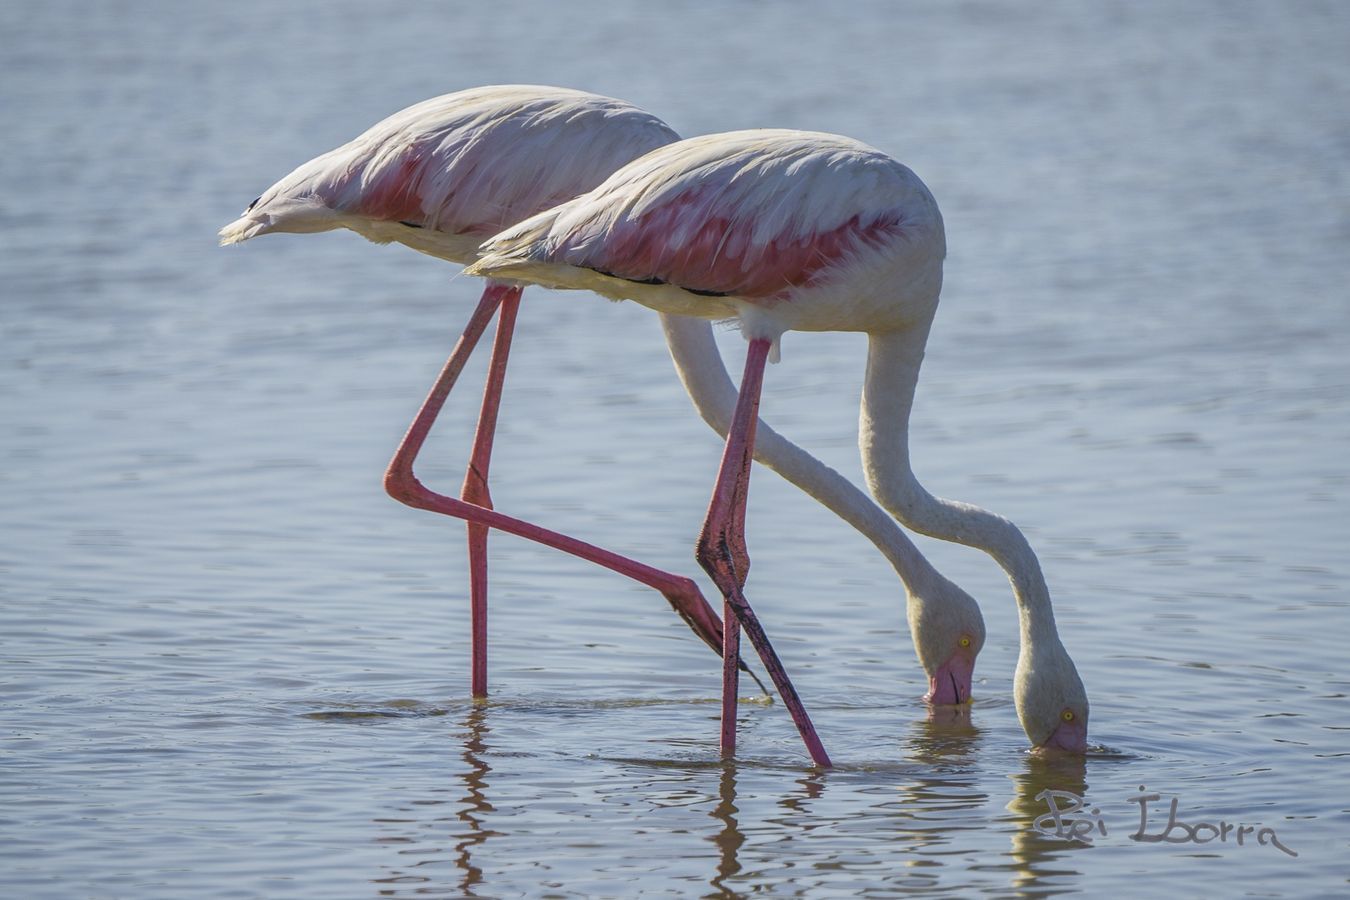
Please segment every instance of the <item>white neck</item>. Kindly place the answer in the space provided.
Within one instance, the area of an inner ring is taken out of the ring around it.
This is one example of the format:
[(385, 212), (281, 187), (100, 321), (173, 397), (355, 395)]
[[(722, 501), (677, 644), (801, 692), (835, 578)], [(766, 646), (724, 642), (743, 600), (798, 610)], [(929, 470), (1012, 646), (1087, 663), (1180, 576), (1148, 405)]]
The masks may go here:
[(869, 487), (880, 503), (910, 529), (929, 536), (971, 546), (989, 553), (1008, 574), (1017, 600), (1024, 647), (1059, 643), (1050, 599), (1037, 557), (1019, 529), (1012, 522), (977, 506), (935, 497), (919, 484), (911, 469), (908, 444), (908, 424), (931, 319), (902, 331), (869, 334), (869, 349), (860, 416), (860, 447)]
[[(846, 478), (760, 421), (756, 425), (754, 458), (802, 490), (868, 537), (891, 563), (912, 596), (924, 596), (948, 582), (938, 573), (892, 518)], [(708, 320), (662, 314), (661, 318), (671, 355), (681, 380), (700, 414), (717, 433), (727, 435), (738, 393), (724, 365)]]

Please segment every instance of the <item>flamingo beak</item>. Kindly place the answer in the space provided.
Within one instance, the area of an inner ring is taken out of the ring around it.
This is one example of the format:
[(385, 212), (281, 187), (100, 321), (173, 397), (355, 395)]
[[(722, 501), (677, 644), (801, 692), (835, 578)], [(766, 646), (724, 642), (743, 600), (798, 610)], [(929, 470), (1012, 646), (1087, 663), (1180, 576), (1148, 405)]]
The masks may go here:
[(974, 663), (974, 659), (967, 654), (956, 651), (930, 676), (930, 690), (924, 699), (931, 705), (956, 705), (970, 703)]
[(1080, 719), (1070, 722), (1062, 722), (1040, 746), (1041, 749), (1062, 751), (1077, 754), (1084, 754), (1087, 750), (1087, 731), (1086, 722)]

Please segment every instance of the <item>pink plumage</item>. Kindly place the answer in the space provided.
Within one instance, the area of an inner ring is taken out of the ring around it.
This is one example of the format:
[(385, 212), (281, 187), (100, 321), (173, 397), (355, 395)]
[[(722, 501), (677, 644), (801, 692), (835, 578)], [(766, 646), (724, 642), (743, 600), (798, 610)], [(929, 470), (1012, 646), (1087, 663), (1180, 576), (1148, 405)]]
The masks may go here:
[[(944, 248), (941, 218), (930, 193), (910, 170), (882, 152), (847, 138), (809, 132), (756, 130), (694, 138), (663, 147), (631, 163), (590, 192), (512, 227), (483, 245), (483, 258), (470, 272), (596, 290), (611, 296), (628, 297), (667, 312), (717, 317), (739, 314), (738, 303), (781, 311), (805, 292), (827, 288), (838, 280), (873, 280), (896, 260), (904, 261), (906, 279), (921, 268), (929, 278), (939, 277)], [(873, 326), (876, 309), (841, 310), (821, 316), (837, 302), (855, 306), (868, 298), (813, 298), (810, 308), (790, 315), (779, 330), (836, 328), (852, 330)]]
[(384, 119), (353, 140), (302, 165), (264, 192), (242, 217), (220, 231), (222, 243), (235, 243), (269, 232), (314, 232), (346, 227), (378, 243), (397, 241), (423, 252), (462, 263), (472, 262), (479, 241), (507, 226), (595, 187), (618, 167), (679, 137), (658, 118), (619, 100), (564, 88), (516, 85), (476, 88), (426, 100)]

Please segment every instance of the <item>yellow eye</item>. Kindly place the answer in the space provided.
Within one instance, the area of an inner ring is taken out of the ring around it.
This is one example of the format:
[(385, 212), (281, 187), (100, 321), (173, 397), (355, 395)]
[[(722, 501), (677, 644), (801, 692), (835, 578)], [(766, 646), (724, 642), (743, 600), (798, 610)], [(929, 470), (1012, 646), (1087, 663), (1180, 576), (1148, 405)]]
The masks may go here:
[(1072, 711), (1067, 709), (1062, 712), (1061, 717), (1063, 721), (1067, 723), (1074, 721), (1075, 715)]
[(968, 648), (971, 644), (971, 638), (964, 636), (959, 639), (959, 646), (963, 648)]

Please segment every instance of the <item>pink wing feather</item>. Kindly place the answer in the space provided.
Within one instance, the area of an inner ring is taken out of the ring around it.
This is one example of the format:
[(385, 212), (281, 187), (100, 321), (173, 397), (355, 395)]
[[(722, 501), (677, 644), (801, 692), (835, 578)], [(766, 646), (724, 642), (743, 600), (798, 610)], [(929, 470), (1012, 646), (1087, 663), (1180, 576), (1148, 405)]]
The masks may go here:
[[(672, 284), (698, 294), (729, 295), (766, 302), (781, 300), (796, 288), (813, 285), (860, 252), (903, 236), (910, 221), (906, 205), (917, 179), (895, 160), (854, 141), (800, 132), (753, 131), (691, 139), (654, 152), (623, 169), (599, 187), (559, 209), (542, 257), (530, 251), (530, 257), (590, 269), (635, 282)], [(510, 242), (510, 231), (489, 246)], [(528, 232), (529, 221), (511, 231)]]
[(619, 101), (565, 89), (516, 87), (467, 91), (419, 104), (376, 125), (349, 145), (354, 150), (345, 167), (346, 180), (332, 186), (333, 207), (375, 219), (407, 222), (449, 233), (488, 235), (593, 187), (625, 163), (678, 137), (655, 117)]
[[(402, 223), (434, 233), (483, 237), (589, 190), (621, 166), (652, 149), (674, 141), (679, 136), (657, 118), (621, 101), (573, 90), (526, 85), (478, 88), (427, 100), (388, 117), (348, 143), (302, 165), (262, 194), (240, 219), (221, 231), (222, 242), (231, 243), (272, 231), (308, 232), (346, 226), (361, 231), (364, 223)], [(371, 239), (405, 239), (385, 230)], [(418, 249), (438, 253), (434, 246), (418, 245)], [(476, 240), (466, 244), (469, 255)]]

